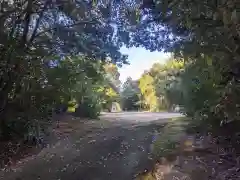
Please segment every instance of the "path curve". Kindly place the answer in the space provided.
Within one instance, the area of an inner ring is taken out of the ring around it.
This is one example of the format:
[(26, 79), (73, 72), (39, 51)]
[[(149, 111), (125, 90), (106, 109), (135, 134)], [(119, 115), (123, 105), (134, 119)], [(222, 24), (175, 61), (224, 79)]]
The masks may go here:
[[(25, 163), (24, 165), (19, 165), (15, 172), (0, 172), (0, 179), (9, 180), (31, 180), (35, 179), (52, 180), (131, 180), (137, 172), (144, 170), (147, 167), (151, 165), (150, 154), (150, 146), (152, 141), (152, 137), (155, 130), (160, 131), (163, 126), (168, 122), (167, 118), (181, 117), (183, 115), (176, 113), (160, 113), (138, 112), (128, 112), (124, 113), (103, 113), (99, 121), (90, 121), (84, 125), (84, 127), (79, 130), (77, 125), (74, 125), (75, 129), (66, 137), (60, 140), (53, 146), (44, 149), (39, 155)], [(79, 126), (83, 127), (83, 123), (79, 121)]]

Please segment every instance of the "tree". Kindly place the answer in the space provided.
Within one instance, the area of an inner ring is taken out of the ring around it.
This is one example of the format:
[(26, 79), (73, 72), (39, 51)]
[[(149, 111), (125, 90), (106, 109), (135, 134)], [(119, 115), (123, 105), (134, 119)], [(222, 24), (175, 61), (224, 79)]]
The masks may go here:
[(118, 71), (118, 67), (115, 64), (107, 62), (104, 66), (105, 74), (106, 74), (106, 78), (112, 83), (114, 87), (113, 87), (118, 93), (119, 91), (119, 89), (121, 85), (121, 81), (119, 80), (120, 74)]
[[(238, 110), (238, 106), (239, 102), (236, 93), (239, 89), (239, 79), (240, 75), (239, 66), (240, 49), (239, 45), (240, 41), (239, 24), (240, 15), (237, 8), (239, 3), (233, 0), (227, 1), (198, 1), (190, 0), (170, 1), (158, 0), (154, 1), (148, 0), (144, 0), (142, 3), (137, 5), (138, 13), (138, 21), (131, 30), (131, 44), (138, 46), (143, 46), (151, 50), (162, 50), (174, 53), (175, 57), (184, 59), (185, 63), (194, 69), (198, 66), (199, 70), (193, 72), (197, 78), (202, 77), (201, 72), (207, 69), (209, 74), (216, 72), (219, 77), (209, 76), (210, 81), (199, 82), (199, 86), (194, 86), (194, 88), (199, 94), (212, 93), (212, 86), (218, 87), (218, 96), (216, 100), (212, 101), (210, 110), (222, 107), (224, 112), (224, 118), (219, 118), (219, 125), (222, 120), (227, 121), (231, 119), (239, 119)], [(205, 104), (209, 104), (206, 99), (201, 99), (205, 102), (196, 105), (197, 109), (204, 108), (206, 112)], [(209, 70), (206, 66), (201, 64), (203, 60), (208, 62)], [(232, 107), (231, 110), (225, 106)], [(191, 101), (191, 103), (200, 103)], [(190, 81), (194, 81), (195, 77)], [(209, 110), (208, 114), (212, 113)], [(201, 117), (206, 116), (202, 114)]]
[(139, 110), (140, 106), (140, 91), (138, 87), (138, 82), (131, 79), (133, 78), (129, 77), (128, 77), (126, 81), (123, 84), (122, 92), (121, 93), (122, 105), (124, 110)]
[[(20, 127), (31, 127), (29, 126), (39, 127), (39, 123), (50, 118), (49, 113), (58, 102), (67, 101), (72, 98), (88, 97), (85, 102), (90, 101), (90, 104), (96, 104), (97, 98), (90, 99), (90, 95), (95, 93), (95, 85), (99, 78), (95, 75), (99, 73), (93, 67), (98, 65), (97, 61), (104, 61), (108, 59), (117, 64), (126, 63), (126, 56), (119, 52), (120, 47), (125, 43), (128, 44), (128, 33), (123, 26), (129, 22), (126, 13), (128, 8), (120, 3), (106, 2), (73, 1), (29, 0), (14, 0), (12, 1), (2, 1), (0, 4), (1, 11), (0, 18), (0, 57), (1, 61), (0, 66), (0, 119), (1, 135), (6, 138), (16, 126), (11, 124), (21, 124)], [(84, 70), (81, 65), (87, 66)], [(26, 131), (20, 130), (20, 134)]]
[(139, 80), (139, 88), (141, 92), (142, 102), (143, 107), (144, 105), (144, 109), (151, 110), (149, 111), (154, 111), (158, 110), (158, 99), (156, 95), (154, 84), (154, 80), (152, 76), (151, 76), (147, 73), (146, 73), (142, 75), (142, 76)]
[(108, 109), (109, 112), (111, 108), (113, 103), (120, 103), (120, 88), (121, 82), (119, 79), (120, 74), (116, 65), (108, 62), (103, 65), (104, 72), (104, 76), (103, 74), (105, 80), (104, 81), (103, 86), (100, 91), (102, 92), (102, 97), (103, 101), (102, 103), (103, 109)]
[(180, 82), (179, 76), (182, 70), (184, 64), (182, 60), (176, 60), (172, 58), (168, 59), (170, 60), (167, 60), (166, 64), (162, 64), (156, 63), (145, 73), (142, 76), (139, 80), (139, 87), (144, 98), (145, 102), (145, 104), (147, 104), (150, 109), (155, 110), (172, 110), (174, 106), (175, 105), (180, 104), (180, 99), (178, 100), (178, 104), (176, 98), (180, 98), (181, 94), (178, 94), (179, 91), (177, 90), (179, 86), (178, 85)]

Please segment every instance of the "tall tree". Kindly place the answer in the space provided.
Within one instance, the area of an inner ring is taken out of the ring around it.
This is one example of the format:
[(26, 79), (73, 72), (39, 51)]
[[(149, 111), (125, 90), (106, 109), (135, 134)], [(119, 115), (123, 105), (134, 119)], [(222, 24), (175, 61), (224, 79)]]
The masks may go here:
[[(221, 87), (219, 95), (216, 101), (212, 104), (212, 108), (229, 106), (234, 107), (234, 112), (227, 108), (222, 109), (225, 113), (225, 119), (233, 119), (232, 117), (238, 118), (238, 106), (239, 102), (237, 97), (235, 97), (239, 89), (239, 80), (240, 76), (239, 65), (240, 49), (239, 45), (240, 39), (239, 26), (240, 15), (238, 11), (239, 2), (234, 0), (224, 1), (226, 0), (208, 1), (205, 0), (201, 1), (188, 0), (172, 1), (158, 0), (154, 1), (150, 0), (144, 0), (143, 2), (138, 4), (138, 14), (138, 23), (133, 25), (132, 32), (131, 44), (138, 46), (143, 46), (151, 50), (163, 50), (169, 52), (173, 52), (175, 56), (179, 57), (184, 59), (186, 63), (194, 64), (198, 64), (199, 68), (205, 69), (205, 67), (200, 65), (197, 63), (203, 60), (207, 60), (209, 65), (213, 66), (213, 68), (219, 75), (221, 80), (215, 80), (213, 77), (213, 83), (215, 87)], [(207, 104), (209, 100), (205, 99), (203, 104)], [(227, 98), (229, 101), (225, 102)]]
[(146, 73), (142, 75), (142, 76), (139, 80), (139, 88), (141, 92), (142, 102), (144, 109), (151, 110), (149, 111), (154, 111), (158, 110), (158, 99), (156, 95), (156, 89), (155, 91), (154, 81), (153, 77), (148, 74), (150, 73)]
[(123, 84), (123, 86), (121, 94), (122, 103), (123, 109), (128, 110), (138, 110), (140, 107), (140, 99), (139, 94), (140, 96), (140, 91), (138, 87), (138, 82), (131, 79), (133, 78), (129, 77), (128, 77), (126, 81)]
[[(96, 61), (109, 59), (117, 64), (126, 63), (126, 56), (121, 54), (119, 50), (123, 43), (128, 44), (128, 33), (125, 28), (129, 21), (127, 13), (129, 6), (123, 5), (122, 2), (104, 1), (79, 1), (25, 0), (0, 1), (0, 57), (1, 61), (0, 66), (0, 120), (1, 134), (9, 133), (9, 120), (13, 120), (18, 122), (35, 122), (36, 119), (47, 119), (48, 113), (51, 109), (62, 97), (71, 97), (76, 95), (77, 91), (75, 86), (81, 86), (82, 94), (88, 90), (82, 84), (94, 84), (95, 80), (91, 79), (97, 71), (93, 70), (93, 66), (97, 65)], [(84, 57), (84, 63), (75, 59), (69, 60), (68, 57)], [(79, 65), (78, 63), (86, 65), (86, 69), (78, 69)], [(64, 78), (62, 73), (66, 73)], [(55, 83), (54, 78), (57, 78)], [(70, 81), (67, 82), (68, 77)], [(86, 74), (82, 73), (83, 70)]]
[(120, 88), (121, 82), (119, 79), (120, 73), (118, 72), (118, 68), (115, 64), (108, 62), (103, 64), (103, 72), (104, 80), (103, 84), (101, 88), (103, 103), (103, 109), (107, 109), (110, 111), (111, 108), (113, 103), (120, 103)]

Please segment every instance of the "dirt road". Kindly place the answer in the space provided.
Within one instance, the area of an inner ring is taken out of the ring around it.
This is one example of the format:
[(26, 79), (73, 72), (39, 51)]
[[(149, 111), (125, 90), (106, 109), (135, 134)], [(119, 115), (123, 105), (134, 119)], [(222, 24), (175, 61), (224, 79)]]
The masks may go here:
[(0, 172), (0, 179), (9, 180), (33, 180), (37, 179), (50, 180), (129, 180), (133, 179), (134, 175), (139, 172), (150, 166), (151, 162), (149, 158), (150, 152), (150, 147), (154, 131), (156, 130), (160, 131), (163, 126), (167, 122), (166, 118), (172, 118), (181, 116), (180, 114), (174, 113), (166, 113), (131, 112), (127, 113), (104, 113), (102, 116), (100, 121), (89, 121), (89, 123), (82, 124), (75, 119), (75, 123), (77, 123), (71, 133), (61, 139), (53, 146), (44, 149), (40, 154), (33, 158), (28, 160), (24, 163), (16, 166), (15, 172)]

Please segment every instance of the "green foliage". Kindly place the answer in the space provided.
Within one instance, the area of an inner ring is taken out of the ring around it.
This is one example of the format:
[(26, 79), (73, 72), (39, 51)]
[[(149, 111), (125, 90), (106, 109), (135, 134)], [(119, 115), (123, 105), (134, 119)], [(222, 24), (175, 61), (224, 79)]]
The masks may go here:
[(118, 93), (119, 92), (120, 84), (121, 86), (121, 81), (119, 80), (120, 74), (118, 71), (118, 67), (114, 64), (112, 63), (106, 62), (103, 66), (105, 74), (106, 79), (112, 83), (110, 85), (114, 92), (115, 90), (115, 93)]
[(210, 106), (217, 103), (217, 100), (216, 102), (218, 96), (217, 91), (218, 93), (218, 87), (213, 82), (217, 83), (219, 79), (220, 75), (217, 71), (213, 69), (213, 67), (207, 65), (204, 61), (204, 59), (201, 60), (203, 61), (196, 62), (198, 63), (188, 65), (185, 70), (181, 77), (182, 78), (183, 96), (184, 96), (182, 100), (185, 107), (186, 113), (192, 116), (193, 116), (196, 111), (200, 111), (202, 107), (203, 108), (210, 109)]
[(96, 118), (99, 116), (101, 109), (101, 105), (98, 101), (97, 97), (84, 97), (84, 98), (80, 104), (79, 105), (75, 112), (75, 115), (83, 117)]
[(181, 101), (181, 94), (178, 89), (180, 81), (179, 76), (184, 66), (184, 64), (182, 60), (178, 60), (170, 59), (165, 63), (167, 64), (162, 64), (156, 63), (145, 73), (142, 75), (138, 82), (138, 86), (140, 90), (140, 97), (141, 101), (140, 101), (142, 109), (153, 111), (168, 110), (172, 110), (174, 106), (175, 105), (179, 105)]
[[(240, 73), (239, 69), (240, 41), (238, 1), (195, 1), (191, 0), (169, 1), (160, 0), (139, 2), (134, 0), (129, 3), (122, 1), (95, 1), (91, 4), (87, 1), (58, 1), (40, 0), (36, 1), (28, 0), (24, 1), (15, 0), (1, 2), (0, 29), (0, 119), (2, 137), (11, 136), (13, 132), (27, 132), (30, 126), (38, 133), (40, 124), (44, 125), (49, 123), (51, 111), (60, 103), (66, 104), (74, 98), (82, 109), (86, 108), (86, 114), (91, 115), (90, 111), (94, 110), (94, 116), (98, 115), (101, 107), (107, 107), (112, 102), (120, 102), (119, 94), (120, 84), (117, 66), (127, 62), (126, 56), (120, 53), (120, 48), (124, 44), (128, 47), (133, 45), (146, 47), (151, 50), (162, 50), (173, 53), (178, 61), (170, 61), (165, 65), (156, 64), (149, 71), (149, 75), (143, 75), (139, 82), (128, 79), (123, 85), (123, 89), (121, 93), (123, 104), (126, 109), (140, 109), (144, 103), (148, 109), (170, 109), (175, 105), (183, 105), (186, 113), (199, 119), (210, 117), (218, 122), (236, 120), (240, 119), (239, 114), (240, 100), (238, 95)], [(106, 62), (108, 67), (103, 67)]]
[(155, 112), (163, 110), (172, 110), (177, 105), (182, 105), (182, 100), (183, 96), (181, 90), (182, 81), (180, 75), (182, 74), (184, 67), (184, 61), (180, 59), (176, 60), (176, 59), (171, 58), (167, 60), (166, 64), (162, 64), (156, 63), (148, 70), (136, 81), (134, 81), (129, 77), (123, 85), (122, 98), (124, 103), (124, 107), (128, 107), (125, 109), (133, 109), (131, 108), (145, 110)]
[(119, 79), (120, 73), (119, 75), (118, 68), (115, 64), (113, 64), (108, 62), (103, 65), (104, 71), (104, 78), (105, 80), (103, 85), (99, 90), (102, 94), (102, 108), (104, 109), (108, 109), (109, 112), (110, 110), (113, 102), (118, 102), (120, 103), (120, 92), (119, 94), (121, 82)]
[[(24, 1), (15, 0), (11, 1), (1, 1), (0, 5), (1, 9), (0, 22), (0, 61), (0, 129), (1, 137), (8, 138), (18, 133), (18, 138), (32, 129), (39, 135), (39, 129), (50, 123), (51, 115), (54, 108), (60, 104), (66, 104), (73, 99), (87, 106), (87, 111), (95, 110), (94, 116), (99, 114), (99, 95), (96, 90), (104, 83), (103, 79), (102, 63), (107, 60), (120, 65), (126, 62), (126, 56), (120, 53), (119, 50), (123, 43), (128, 44), (128, 33), (123, 26), (130, 21), (126, 14), (128, 7), (123, 6), (120, 10), (121, 3), (101, 2), (93, 4), (86, 1), (70, 1), (72, 2), (41, 0), (36, 1), (28, 0)], [(89, 98), (94, 94), (97, 94), (93, 99)], [(83, 103), (81, 100), (88, 97)]]
[(144, 74), (139, 80), (139, 88), (141, 92), (142, 102), (143, 108), (148, 110), (151, 111), (156, 111), (158, 108), (158, 99), (156, 95), (154, 84), (154, 80), (153, 77), (148, 74)]
[(140, 99), (140, 91), (138, 87), (138, 82), (133, 80), (129, 77), (130, 78), (127, 78), (126, 82), (123, 83), (123, 88), (121, 94), (122, 105), (124, 110), (139, 110), (141, 108)]
[(175, 1), (156, 0), (156, 1), (147, 0), (135, 9), (140, 9), (139, 20), (132, 30), (132, 39), (131, 43), (137, 46), (143, 46), (150, 50), (162, 50), (173, 53), (177, 59), (183, 59), (186, 67), (180, 76), (176, 75), (171, 76), (174, 78), (177, 77), (176, 81), (170, 80), (166, 90), (156, 90), (157, 97), (161, 95), (157, 93), (166, 92), (162, 97), (167, 97), (170, 105), (175, 103), (183, 105), (186, 113), (191, 116), (198, 117), (194, 119), (211, 119), (208, 124), (221, 124), (221, 122), (227, 122), (235, 120), (239, 120), (239, 106), (240, 102), (238, 97), (240, 72), (239, 69), (240, 45), (240, 33), (239, 29), (240, 21), (240, 16), (238, 8), (240, 2), (232, 0), (206, 1), (183, 0)]
[(181, 142), (181, 136), (182, 138), (185, 134), (185, 130), (186, 122), (185, 118), (176, 118), (178, 119), (173, 119), (173, 121), (168, 123), (164, 128), (160, 130), (160, 134), (158, 136), (157, 134), (156, 140), (153, 145), (153, 156), (156, 158), (162, 157), (166, 157), (167, 155), (172, 153), (178, 150), (179, 144), (180, 140)]

